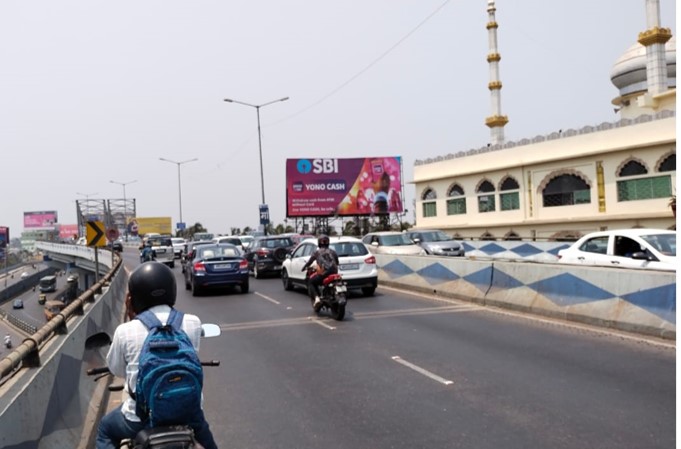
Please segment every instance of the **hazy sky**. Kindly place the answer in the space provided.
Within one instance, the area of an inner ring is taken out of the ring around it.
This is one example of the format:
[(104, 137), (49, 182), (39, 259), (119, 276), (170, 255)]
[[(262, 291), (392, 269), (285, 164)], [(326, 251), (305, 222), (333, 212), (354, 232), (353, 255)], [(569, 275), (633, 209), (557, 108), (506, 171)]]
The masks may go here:
[[(285, 160), (289, 158), (402, 156), (408, 221), (413, 221), (414, 187), (411, 183), (414, 161), (487, 145), (490, 133), (484, 122), (490, 111), (486, 0), (194, 0), (146, 0), (103, 2), (88, 0), (8, 0), (0, 3), (0, 144), (2, 155), (0, 225), (10, 226), (12, 238), (23, 230), (23, 211), (57, 210), (61, 224), (76, 223), (76, 199), (123, 197), (123, 187), (109, 181), (128, 182), (126, 196), (136, 199), (138, 217), (172, 216), (173, 224), (179, 220), (177, 166), (158, 159), (199, 160), (182, 166), (182, 216), (189, 225), (198, 221), (214, 233), (228, 233), (230, 227), (257, 226), (261, 198), (256, 109), (223, 101), (224, 97), (258, 105), (287, 96), (290, 100), (261, 108), (266, 201), (275, 225), (285, 219)], [(502, 110), (510, 119), (505, 131), (507, 141), (619, 119), (610, 101), (618, 94), (609, 77), (612, 65), (646, 28), (645, 0), (497, 0)], [(662, 24), (676, 33), (676, 8), (674, 0), (661, 0)]]

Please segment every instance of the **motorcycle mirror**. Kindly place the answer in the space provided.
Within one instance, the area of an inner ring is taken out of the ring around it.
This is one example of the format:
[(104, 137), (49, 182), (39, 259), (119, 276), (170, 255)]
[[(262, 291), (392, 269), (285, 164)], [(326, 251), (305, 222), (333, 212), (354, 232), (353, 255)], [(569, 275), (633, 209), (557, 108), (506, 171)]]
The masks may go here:
[(221, 330), (219, 326), (214, 324), (204, 324), (203, 323), (202, 328), (201, 336), (207, 338), (219, 336), (221, 334)]

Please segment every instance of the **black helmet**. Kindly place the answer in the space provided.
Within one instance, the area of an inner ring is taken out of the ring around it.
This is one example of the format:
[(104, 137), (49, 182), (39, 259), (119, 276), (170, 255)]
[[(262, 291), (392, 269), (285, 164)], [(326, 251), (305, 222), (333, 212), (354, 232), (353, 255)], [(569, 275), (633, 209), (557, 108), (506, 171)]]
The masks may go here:
[(318, 247), (323, 248), (328, 248), (330, 243), (329, 237), (325, 235), (322, 235), (318, 237)]
[(131, 297), (132, 308), (136, 313), (140, 313), (151, 307), (164, 304), (172, 307), (175, 303), (176, 297), (176, 284), (175, 277), (170, 268), (163, 264), (158, 262), (146, 262), (137, 267), (131, 274), (128, 281), (128, 290)]

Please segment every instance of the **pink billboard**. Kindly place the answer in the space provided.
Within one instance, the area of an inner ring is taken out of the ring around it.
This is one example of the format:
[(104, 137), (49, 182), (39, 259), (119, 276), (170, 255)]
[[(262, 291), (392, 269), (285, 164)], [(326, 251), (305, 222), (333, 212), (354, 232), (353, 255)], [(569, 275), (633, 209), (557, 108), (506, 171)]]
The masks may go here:
[(371, 157), (369, 158), (337, 159), (287, 159), (286, 166), (287, 200), (287, 217), (329, 216), (376, 215), (403, 212), (401, 168), (401, 157)]
[(54, 229), (54, 228), (58, 221), (57, 218), (57, 211), (39, 211), (37, 212), (24, 212), (24, 228), (45, 228)]
[(79, 228), (77, 224), (61, 224), (59, 227), (59, 239), (64, 240), (72, 239), (77, 240), (79, 233)]

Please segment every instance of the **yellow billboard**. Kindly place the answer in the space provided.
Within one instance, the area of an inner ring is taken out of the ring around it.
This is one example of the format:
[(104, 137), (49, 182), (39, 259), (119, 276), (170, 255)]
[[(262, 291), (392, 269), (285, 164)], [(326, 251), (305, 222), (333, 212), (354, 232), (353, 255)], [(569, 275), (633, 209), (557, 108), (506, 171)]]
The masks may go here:
[(129, 235), (138, 236), (143, 236), (148, 233), (155, 233), (169, 235), (172, 233), (172, 222), (171, 217), (135, 217), (137, 218), (130, 219), (127, 226)]

